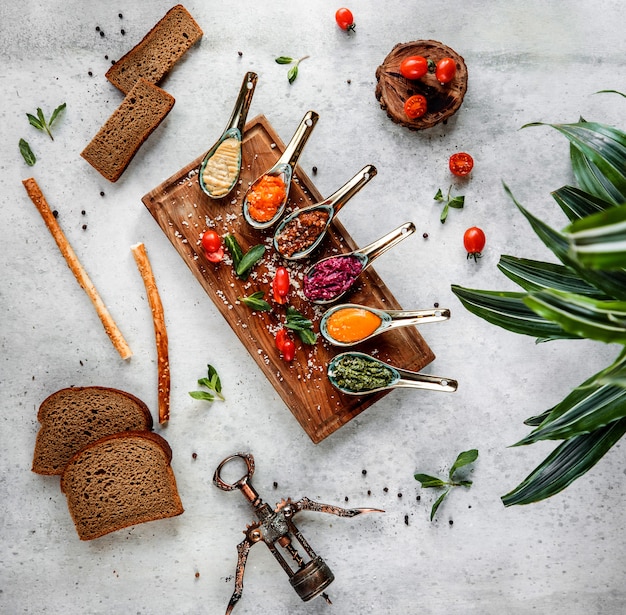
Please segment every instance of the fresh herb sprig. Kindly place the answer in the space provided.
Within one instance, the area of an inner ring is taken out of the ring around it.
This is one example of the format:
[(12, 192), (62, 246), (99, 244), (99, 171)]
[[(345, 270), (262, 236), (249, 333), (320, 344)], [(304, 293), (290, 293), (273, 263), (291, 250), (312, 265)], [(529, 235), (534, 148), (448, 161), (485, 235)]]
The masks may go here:
[(238, 298), (240, 301), (252, 309), (257, 311), (268, 312), (272, 310), (271, 304), (264, 299), (265, 294), (264, 291), (258, 291), (250, 295)]
[(285, 327), (286, 327), (296, 332), (304, 344), (312, 345), (316, 343), (317, 339), (317, 335), (313, 330), (313, 323), (292, 306), (287, 306), (286, 313)]
[(206, 387), (209, 391), (200, 390), (188, 392), (190, 396), (195, 399), (213, 402), (216, 398), (223, 401), (225, 399), (221, 392), (222, 388), (221, 382), (218, 374), (216, 370), (212, 365), (208, 364), (208, 377), (199, 379), (197, 382), (200, 386)]
[(252, 267), (262, 258), (266, 250), (266, 246), (259, 244), (254, 246), (244, 253), (236, 238), (233, 235), (229, 234), (224, 237), (224, 242), (231, 255), (236, 275), (242, 280), (246, 280)]
[(432, 521), (438, 509), (451, 490), (452, 488), (461, 486), (469, 488), (473, 482), (469, 480), (457, 480), (454, 476), (457, 470), (474, 462), (478, 457), (478, 451), (476, 448), (460, 453), (448, 473), (448, 480), (446, 480), (426, 474), (417, 473), (413, 477), (421, 483), (421, 488), (444, 488), (445, 490), (437, 499), (431, 508), (430, 519)]
[(66, 103), (61, 103), (52, 113), (49, 120), (46, 119), (41, 108), (37, 108), (36, 115), (28, 113), (26, 114), (31, 125), (47, 134), (51, 140), (54, 140), (51, 130), (52, 126), (58, 118), (60, 114), (66, 107)]
[(445, 198), (440, 188), (434, 197), (433, 197), (435, 201), (444, 202), (444, 207), (440, 216), (440, 220), (442, 224), (446, 221), (450, 208), (462, 209), (464, 206), (464, 196), (460, 195), (451, 197), (451, 192), (452, 186), (450, 186), (446, 195)]
[(32, 151), (28, 142), (21, 138), (20, 137), (19, 144), (19, 149), (21, 154), (25, 161), (28, 166), (33, 166), (36, 162), (36, 156)]
[(294, 82), (298, 75), (298, 69), (300, 62), (310, 57), (307, 55), (297, 59), (286, 56), (280, 56), (275, 58), (275, 62), (283, 65), (287, 65), (294, 64), (289, 70), (287, 74), (288, 80), (291, 85)]

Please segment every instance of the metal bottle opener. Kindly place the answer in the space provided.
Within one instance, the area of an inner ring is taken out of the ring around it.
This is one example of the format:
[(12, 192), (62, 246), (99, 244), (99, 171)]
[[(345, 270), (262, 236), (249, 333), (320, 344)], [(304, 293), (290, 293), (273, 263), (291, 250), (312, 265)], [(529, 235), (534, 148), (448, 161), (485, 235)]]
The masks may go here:
[[(293, 517), (299, 512), (305, 510), (334, 514), (341, 517), (353, 517), (363, 513), (385, 511), (378, 509), (368, 508), (346, 509), (335, 506), (318, 503), (305, 498), (294, 502), (289, 498), (278, 503), (274, 510), (262, 500), (250, 483), (255, 469), (254, 457), (248, 453), (237, 453), (228, 457), (221, 462), (214, 473), (213, 482), (219, 488), (225, 491), (239, 489), (252, 506), (259, 521), (249, 524), (244, 532), (246, 538), (237, 546), (238, 556), (235, 580), (235, 588), (228, 605), (226, 615), (230, 614), (242, 595), (244, 571), (249, 551), (254, 544), (263, 541), (289, 577), (290, 583), (303, 601), (308, 601), (321, 594), (330, 605), (330, 600), (324, 591), (334, 580), (334, 575), (322, 558), (315, 553), (293, 522)], [(247, 473), (231, 485), (221, 478), (221, 472), (226, 464), (237, 458), (246, 461)], [(298, 551), (295, 541), (299, 543), (306, 553), (304, 558)], [(293, 564), (288, 563), (282, 552), (286, 554)]]

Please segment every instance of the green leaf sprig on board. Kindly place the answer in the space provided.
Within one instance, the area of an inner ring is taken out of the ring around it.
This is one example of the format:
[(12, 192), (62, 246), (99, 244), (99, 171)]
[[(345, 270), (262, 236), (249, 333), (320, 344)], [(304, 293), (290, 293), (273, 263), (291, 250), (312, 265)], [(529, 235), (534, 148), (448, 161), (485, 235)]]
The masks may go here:
[(554, 407), (529, 418), (525, 423), (534, 429), (516, 445), (527, 445), (543, 440), (558, 440), (561, 444), (514, 489), (501, 498), (505, 506), (528, 504), (554, 496), (592, 468), (626, 433), (626, 133), (618, 128), (582, 119), (572, 124), (529, 124), (525, 126), (550, 126), (568, 139), (573, 173), (578, 186), (563, 186), (551, 194), (569, 221), (562, 231), (552, 229), (521, 206), (505, 184), (505, 190), (537, 235), (561, 263), (556, 264), (502, 255), (498, 267), (502, 273), (522, 288), (522, 292), (505, 292), (471, 289), (452, 284), (452, 290), (467, 310), (489, 322), (513, 332), (533, 336), (540, 342), (559, 339), (585, 339), (622, 345), (622, 351), (615, 362), (583, 382)]
[(217, 398), (218, 399), (224, 401), (224, 397), (222, 394), (222, 387), (220, 378), (216, 370), (212, 365), (208, 364), (208, 376), (197, 381), (198, 385), (206, 388), (209, 391), (202, 390), (192, 391), (188, 393), (194, 399), (212, 402)]
[(263, 256), (266, 250), (266, 246), (259, 244), (254, 246), (244, 253), (235, 236), (229, 234), (224, 237), (224, 242), (231, 256), (236, 275), (243, 280), (246, 280), (251, 270), (254, 266)]
[(468, 488), (472, 485), (472, 481), (468, 480), (456, 479), (455, 475), (458, 470), (474, 462), (478, 457), (478, 449), (472, 449), (462, 452), (458, 455), (448, 474), (447, 480), (426, 474), (416, 473), (413, 477), (421, 483), (421, 488), (443, 488), (444, 490), (434, 503), (431, 509), (430, 517), (430, 521), (432, 521), (437, 511), (445, 499), (453, 488), (461, 486)]

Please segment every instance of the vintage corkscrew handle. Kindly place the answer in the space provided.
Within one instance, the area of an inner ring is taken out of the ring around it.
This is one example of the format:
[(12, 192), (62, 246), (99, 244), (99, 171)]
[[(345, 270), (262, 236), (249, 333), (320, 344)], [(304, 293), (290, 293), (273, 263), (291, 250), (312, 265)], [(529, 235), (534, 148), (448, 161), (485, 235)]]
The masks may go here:
[[(240, 452), (232, 455), (226, 458), (220, 463), (215, 471), (213, 478), (214, 484), (219, 488), (225, 491), (232, 491), (236, 489), (244, 489), (253, 475), (255, 468), (255, 464), (253, 456), (248, 453), (242, 453)], [(246, 474), (232, 484), (228, 483), (222, 479), (221, 474), (224, 466), (235, 459), (243, 459), (246, 465), (247, 470)]]

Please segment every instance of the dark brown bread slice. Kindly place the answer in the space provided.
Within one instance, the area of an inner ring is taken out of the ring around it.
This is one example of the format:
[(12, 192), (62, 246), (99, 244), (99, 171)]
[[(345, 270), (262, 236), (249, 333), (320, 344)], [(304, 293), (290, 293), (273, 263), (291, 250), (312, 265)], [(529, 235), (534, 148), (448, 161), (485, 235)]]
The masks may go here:
[(180, 59), (202, 36), (203, 32), (191, 15), (183, 6), (179, 4), (170, 9), (166, 14), (148, 33), (141, 41), (113, 65), (106, 73), (106, 78), (114, 85), (124, 93), (128, 93), (139, 78), (143, 78), (157, 85)]
[(38, 411), (38, 419), (41, 424), (36, 440), (32, 468), (35, 473), (50, 475), (61, 474), (71, 457), (86, 445), (104, 436), (124, 431), (150, 431), (153, 426), (153, 419), (147, 406), (139, 399), (130, 393), (106, 387), (77, 387), (59, 390), (44, 400)]
[(118, 107), (82, 152), (81, 156), (111, 182), (117, 181), (129, 164), (143, 143), (169, 113), (176, 100), (167, 92), (143, 79), (139, 79)]
[(132, 525), (175, 516), (184, 512), (171, 466), (172, 451), (167, 442), (159, 435), (151, 432), (126, 432), (105, 437), (90, 444), (72, 457), (61, 476), (61, 489), (66, 496), (71, 517), (81, 540), (90, 540)]

